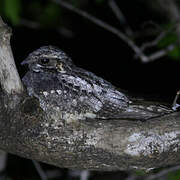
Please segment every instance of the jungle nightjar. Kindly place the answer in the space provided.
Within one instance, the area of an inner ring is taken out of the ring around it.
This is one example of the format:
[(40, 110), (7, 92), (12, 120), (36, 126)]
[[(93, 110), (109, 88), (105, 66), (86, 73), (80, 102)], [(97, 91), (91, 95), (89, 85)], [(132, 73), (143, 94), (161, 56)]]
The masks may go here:
[(29, 70), (23, 78), (23, 82), (27, 89), (29, 95), (38, 98), (40, 103), (41, 108), (45, 111), (50, 111), (51, 117), (67, 120), (71, 120), (99, 119), (122, 119), (126, 118), (135, 119), (139, 118), (141, 119), (145, 119), (159, 115), (161, 113), (169, 112), (169, 109), (154, 105), (143, 105), (135, 104), (124, 94), (116, 89), (112, 84), (90, 72), (76, 66), (68, 55), (61, 50), (53, 46), (43, 46), (30, 54), (21, 64), (28, 64)]

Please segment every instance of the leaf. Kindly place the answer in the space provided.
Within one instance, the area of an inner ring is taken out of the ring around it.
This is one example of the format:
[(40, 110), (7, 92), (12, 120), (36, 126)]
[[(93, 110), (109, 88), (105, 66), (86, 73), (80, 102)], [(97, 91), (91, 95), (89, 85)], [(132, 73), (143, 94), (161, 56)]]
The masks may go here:
[(20, 19), (21, 4), (21, 0), (5, 0), (4, 3), (4, 12), (7, 17), (8, 18), (9, 18), (13, 25), (14, 24), (18, 24)]

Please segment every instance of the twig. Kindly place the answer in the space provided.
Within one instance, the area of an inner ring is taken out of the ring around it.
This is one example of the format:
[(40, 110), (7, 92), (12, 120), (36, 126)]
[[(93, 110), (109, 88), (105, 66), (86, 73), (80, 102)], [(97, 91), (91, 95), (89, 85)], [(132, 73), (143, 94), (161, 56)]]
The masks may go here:
[(97, 18), (91, 15), (84, 11), (77, 8), (66, 2), (62, 0), (53, 0), (54, 2), (71, 11), (74, 12), (79, 15), (89, 20), (99, 26), (103, 28), (116, 35), (129, 45), (136, 54), (135, 56), (140, 58), (143, 63), (146, 63), (151, 62), (166, 55), (169, 51), (173, 50), (174, 46), (175, 45), (170, 45), (164, 49), (160, 50), (161, 51), (156, 52), (149, 56), (146, 56), (142, 50), (128, 37), (116, 28)]
[(83, 17), (89, 20), (97, 25), (101, 27), (118, 36), (122, 40), (129, 45), (132, 49), (137, 55), (141, 60), (143, 62), (147, 62), (149, 61), (148, 58), (134, 42), (128, 37), (120, 31), (114, 27), (99, 19), (91, 15), (84, 11), (77, 8), (66, 2), (62, 0), (51, 0), (63, 7)]
[(46, 175), (38, 162), (34, 160), (32, 160), (33, 163), (41, 179), (42, 180), (48, 180), (47, 176)]
[(88, 180), (90, 176), (90, 171), (88, 170), (69, 170), (69, 176), (73, 178), (77, 178), (77, 177), (81, 180)]
[(164, 38), (167, 33), (165, 32), (161, 32), (159, 36), (156, 37), (156, 39), (150, 42), (145, 43), (141, 46), (141, 50), (143, 51), (148, 48), (151, 47), (156, 46), (160, 41), (161, 39), (162, 41), (163, 36)]
[(179, 107), (180, 107), (179, 103), (178, 105), (177, 102), (178, 99), (180, 94), (180, 90), (177, 92), (172, 105), (172, 109), (175, 110)]
[[(156, 24), (156, 28), (157, 26), (160, 30), (161, 29), (161, 31), (157, 37), (152, 41), (151, 42), (143, 43), (142, 47), (141, 45), (141, 50), (143, 51), (150, 47), (157, 46), (158, 43), (169, 33), (173, 32), (174, 29), (175, 31), (176, 25), (177, 24), (173, 25), (173, 26), (169, 28), (165, 31), (161, 28), (160, 29)], [(155, 25), (154, 22), (153, 25)]]
[(129, 25), (128, 24), (126, 19), (122, 12), (114, 0), (109, 0), (108, 2), (109, 6), (112, 10), (116, 17), (119, 21), (120, 23), (124, 25), (126, 34), (131, 37), (132, 37), (133, 33), (133, 32)]
[(170, 45), (165, 48), (150, 55), (148, 59), (148, 62), (151, 62), (158, 59), (163, 57), (168, 54), (168, 52), (172, 51), (174, 49), (175, 45), (173, 44)]
[(80, 174), (80, 180), (88, 180), (90, 175), (90, 171), (86, 170), (82, 170)]

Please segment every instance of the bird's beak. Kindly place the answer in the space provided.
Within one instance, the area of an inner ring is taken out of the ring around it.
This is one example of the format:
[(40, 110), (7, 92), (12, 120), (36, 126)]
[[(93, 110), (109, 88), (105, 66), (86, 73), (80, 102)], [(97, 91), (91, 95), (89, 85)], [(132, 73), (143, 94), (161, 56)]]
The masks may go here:
[(27, 57), (25, 60), (21, 62), (22, 67), (24, 65), (30, 64), (29, 63), (29, 59)]
[(23, 61), (21, 63), (22, 67), (23, 65), (27, 65), (32, 63), (36, 61), (34, 59), (34, 61), (28, 57)]

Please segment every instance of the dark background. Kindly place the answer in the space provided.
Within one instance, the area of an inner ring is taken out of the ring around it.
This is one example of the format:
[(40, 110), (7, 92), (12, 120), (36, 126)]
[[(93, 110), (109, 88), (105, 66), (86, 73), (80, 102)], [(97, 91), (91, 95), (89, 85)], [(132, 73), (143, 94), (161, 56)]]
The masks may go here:
[[(20, 62), (31, 52), (41, 46), (48, 45), (54, 45), (59, 47), (71, 56), (76, 65), (91, 71), (109, 81), (116, 86), (130, 92), (151, 96), (159, 96), (166, 100), (166, 99), (173, 100), (176, 92), (180, 87), (178, 81), (178, 72), (180, 65), (180, 58), (174, 59), (170, 58), (167, 56), (157, 60), (155, 62), (144, 64), (138, 59), (134, 58), (135, 54), (129, 46), (115, 35), (68, 10), (64, 9), (57, 5), (56, 11), (58, 7), (61, 13), (48, 18), (46, 13), (42, 10), (50, 6), (50, 1), (39, 1), (38, 8), (34, 8), (34, 13), (30, 7), (34, 4), (30, 1), (21, 1), (22, 5), (21, 6), (22, 9), (19, 14), (19, 23), (12, 24), (14, 23), (11, 19), (4, 15), (4, 20), (10, 24), (13, 29), (13, 35), (11, 41), (11, 43), (17, 66), (22, 77), (25, 70), (20, 66)], [(128, 23), (135, 33), (139, 33), (137, 41), (139, 45), (156, 37), (145, 37), (140, 35), (144, 30), (143, 25), (151, 21), (158, 24), (167, 24), (166, 18), (153, 11), (149, 8), (150, 7), (139, 0), (135, 0), (129, 6), (129, 1), (120, 1), (119, 6), (121, 10), (126, 18)], [(108, 8), (107, 2), (102, 0), (100, 4), (95, 1), (89, 1), (82, 3), (79, 0), (79, 6), (86, 11), (114, 26), (123, 31), (123, 24), (116, 19), (110, 8)], [(39, 27), (33, 28), (29, 25), (20, 22), (25, 19), (38, 23), (39, 23)], [(68, 29), (73, 35), (68, 37), (61, 33), (59, 33), (57, 29), (61, 30), (63, 28)], [(43, 13), (45, 13), (43, 17), (39, 18)]]
[[(71, 56), (76, 65), (93, 72), (98, 75), (109, 81), (116, 86), (132, 93), (149, 97), (156, 99), (158, 97), (165, 100), (172, 101), (176, 92), (180, 88), (178, 79), (180, 63), (179, 59), (172, 59), (167, 56), (150, 63), (144, 64), (138, 59), (134, 58), (135, 54), (129, 46), (115, 35), (102, 28), (97, 26), (85, 19), (74, 13), (59, 7), (63, 12), (60, 21), (64, 17), (62, 24), (58, 28), (60, 29), (66, 27), (73, 33), (72, 37), (67, 37), (57, 31), (57, 27), (53, 25), (43, 25), (39, 28), (31, 28), (21, 25), (14, 25), (5, 18), (4, 20), (10, 23), (13, 29), (13, 35), (11, 41), (13, 51), (18, 68), (22, 76), (23, 76), (25, 69), (20, 66), (20, 62), (31, 52), (41, 46), (48, 45), (54, 45), (59, 47)], [(150, 11), (147, 6), (140, 1), (131, 2), (131, 6), (130, 6), (122, 1), (120, 5), (121, 9), (126, 17), (129, 24), (135, 32), (139, 32), (140, 33), (144, 31), (143, 24), (150, 21), (157, 23), (166, 23), (165, 18), (157, 16)], [(85, 7), (83, 6), (84, 10), (86, 10), (121, 30), (123, 30), (123, 25), (120, 24), (108, 7), (106, 3), (99, 4), (95, 3), (87, 3)], [(149, 41), (149, 37), (140, 37), (136, 42), (140, 44)], [(43, 4), (42, 6), (47, 6)]]

